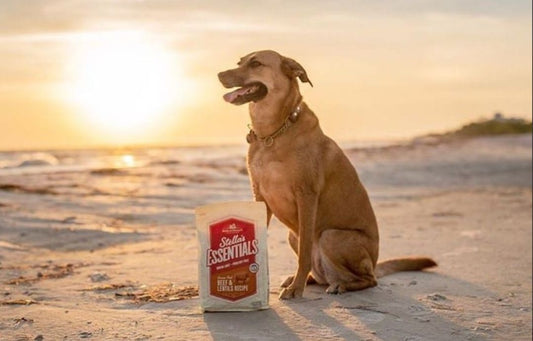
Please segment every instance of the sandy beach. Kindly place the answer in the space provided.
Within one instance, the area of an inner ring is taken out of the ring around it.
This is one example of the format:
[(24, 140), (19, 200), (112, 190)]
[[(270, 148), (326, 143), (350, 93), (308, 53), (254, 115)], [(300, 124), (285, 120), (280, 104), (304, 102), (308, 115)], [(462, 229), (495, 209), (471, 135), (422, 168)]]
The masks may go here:
[[(67, 151), (47, 152), (57, 163), (50, 172), (46, 163), (25, 163), (27, 167), (7, 169), (0, 176), (0, 340), (404, 340), (532, 340), (532, 181), (531, 134), (438, 141), (416, 140), (402, 144), (368, 148), (349, 146), (344, 147), (368, 190), (380, 225), (380, 259), (416, 254), (432, 256), (440, 266), (427, 272), (406, 272), (383, 277), (376, 288), (334, 296), (325, 294), (323, 286), (309, 285), (302, 300), (278, 301), (279, 284), (296, 269), (296, 260), (286, 240), (287, 229), (275, 219), (269, 229), (270, 309), (251, 313), (201, 313), (197, 296), (197, 244), (194, 222), (194, 207), (219, 201), (252, 200), (244, 160), (246, 146), (178, 149), (172, 150)], [(81, 156), (97, 161), (79, 166)]]

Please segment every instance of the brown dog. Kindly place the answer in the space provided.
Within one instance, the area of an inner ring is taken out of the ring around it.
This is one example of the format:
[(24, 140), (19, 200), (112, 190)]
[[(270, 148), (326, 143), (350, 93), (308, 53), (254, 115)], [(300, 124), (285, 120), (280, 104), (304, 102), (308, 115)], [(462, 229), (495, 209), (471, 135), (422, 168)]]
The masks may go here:
[(302, 66), (294, 60), (283, 56), (273, 51), (258, 51), (247, 55), (240, 60), (237, 68), (218, 73), (219, 79), (225, 88), (240, 87), (225, 95), (224, 100), (237, 105), (248, 103), (253, 128), (247, 138), (250, 145), (247, 162), (255, 200), (266, 202), (269, 220), (272, 213), (289, 228), (289, 242), (298, 258), (297, 272), (282, 284), (281, 300), (302, 296), (306, 283), (315, 281), (320, 284), (329, 285), (326, 291), (331, 294), (339, 294), (349, 290), (359, 290), (377, 285), (376, 278), (398, 271), (419, 270), (437, 265), (434, 261), (425, 257), (394, 259), (377, 264), (379, 243), (377, 222), (366, 191), (351, 163), (335, 142), (323, 134), (316, 116), (302, 99), (297, 79), (312, 84)]

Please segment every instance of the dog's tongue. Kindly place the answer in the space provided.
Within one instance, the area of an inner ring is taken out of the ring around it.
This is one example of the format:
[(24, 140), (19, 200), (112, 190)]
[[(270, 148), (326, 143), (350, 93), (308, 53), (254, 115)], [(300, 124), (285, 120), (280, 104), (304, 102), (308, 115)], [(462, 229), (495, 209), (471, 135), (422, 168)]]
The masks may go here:
[(233, 103), (237, 98), (238, 97), (245, 94), (247, 92), (248, 88), (249, 87), (243, 87), (229, 93), (227, 93), (223, 96), (224, 100), (230, 103)]

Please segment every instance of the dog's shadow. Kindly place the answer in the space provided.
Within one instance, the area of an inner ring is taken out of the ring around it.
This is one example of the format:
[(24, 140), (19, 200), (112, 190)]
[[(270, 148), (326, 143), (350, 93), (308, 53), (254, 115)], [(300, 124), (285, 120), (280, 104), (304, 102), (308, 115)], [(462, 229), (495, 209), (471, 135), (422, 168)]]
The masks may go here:
[[(490, 328), (479, 329), (472, 327), (475, 323), (471, 317), (472, 313), (463, 310), (473, 309), (475, 314), (475, 300), (497, 299), (496, 295), (474, 284), (436, 273), (426, 272), (405, 272), (383, 278), (377, 287), (357, 292), (351, 292), (340, 295), (328, 295), (324, 293), (325, 287), (309, 284), (302, 299), (286, 301), (279, 301), (276, 296), (277, 292), (272, 284), (271, 309), (263, 311), (243, 313), (227, 313), (205, 314), (204, 319), (213, 340), (322, 340), (326, 339), (351, 340), (484, 340), (490, 337)], [(462, 313), (467, 318), (461, 318)]]

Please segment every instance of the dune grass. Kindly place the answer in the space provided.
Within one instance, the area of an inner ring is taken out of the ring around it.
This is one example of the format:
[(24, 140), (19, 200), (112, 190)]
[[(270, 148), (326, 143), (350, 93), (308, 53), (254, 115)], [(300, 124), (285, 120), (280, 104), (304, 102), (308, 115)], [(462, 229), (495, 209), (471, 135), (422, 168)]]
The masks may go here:
[(506, 118), (499, 114), (495, 114), (492, 119), (483, 120), (463, 125), (462, 127), (454, 131), (447, 133), (443, 135), (453, 136), (468, 137), (492, 135), (516, 134), (531, 133), (532, 131), (532, 122), (519, 118)]

